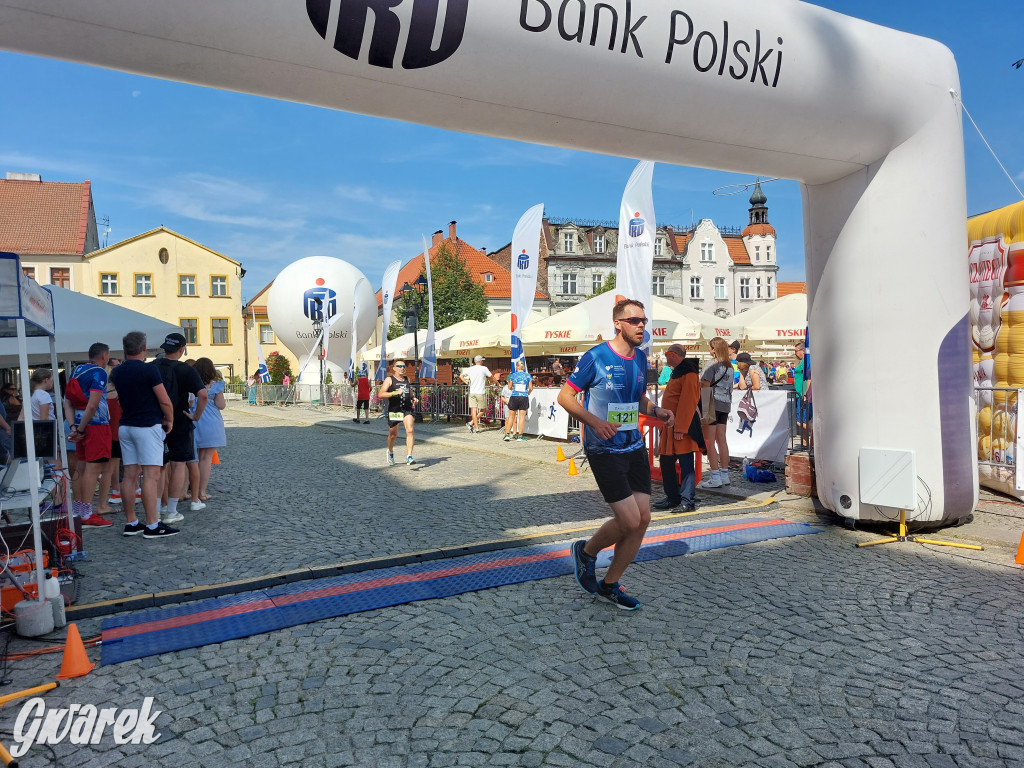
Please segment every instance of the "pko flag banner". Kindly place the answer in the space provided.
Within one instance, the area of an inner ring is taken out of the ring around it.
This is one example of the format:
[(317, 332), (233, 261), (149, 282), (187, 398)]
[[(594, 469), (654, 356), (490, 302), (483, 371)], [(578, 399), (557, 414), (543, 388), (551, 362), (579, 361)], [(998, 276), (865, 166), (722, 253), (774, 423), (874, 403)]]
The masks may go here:
[(544, 204), (538, 204), (528, 210), (521, 218), (515, 227), (511, 247), (512, 256), (511, 261), (512, 285), (511, 298), (511, 358), (513, 365), (520, 360), (526, 361), (521, 339), (522, 327), (530, 316), (535, 298), (538, 270), (539, 250)]
[(428, 296), (428, 322), (426, 339), (420, 363), (419, 374), (420, 378), (436, 378), (436, 359), (435, 324), (429, 249), (425, 235), (423, 239), (424, 249), (424, 259)]
[(388, 265), (384, 273), (381, 290), (382, 294), (382, 309), (383, 313), (382, 322), (381, 353), (379, 365), (375, 374), (375, 380), (382, 381), (387, 375), (388, 361), (386, 351), (386, 342), (391, 320), (391, 310), (399, 272), (401, 267), (401, 262), (397, 260)]
[[(637, 300), (644, 304), (646, 316), (653, 319), (652, 288), (652, 277), (656, 223), (652, 192), (654, 161), (641, 161), (634, 170), (626, 186), (620, 208), (619, 230), (616, 271), (616, 286), (617, 299), (626, 298)], [(647, 323), (641, 348), (647, 353), (651, 352), (651, 322)]]
[(262, 351), (259, 328), (256, 322), (254, 307), (251, 307), (254, 330), (256, 330), (256, 341), (258, 361), (257, 378), (260, 383), (267, 384), (271, 382), (271, 376)]
[(350, 382), (355, 382), (356, 378), (355, 357), (356, 359), (357, 348), (359, 308), (360, 303), (358, 299), (359, 290), (362, 284), (368, 281), (364, 278), (359, 278), (353, 291), (353, 300), (352, 321), (350, 334), (350, 358), (348, 366), (348, 377)]

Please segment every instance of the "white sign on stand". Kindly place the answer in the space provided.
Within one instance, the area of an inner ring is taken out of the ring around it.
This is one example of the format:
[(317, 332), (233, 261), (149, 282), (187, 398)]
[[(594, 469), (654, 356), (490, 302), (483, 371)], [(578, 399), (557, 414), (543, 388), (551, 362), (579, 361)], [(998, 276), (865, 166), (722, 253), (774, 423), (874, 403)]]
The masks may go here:
[(556, 401), (560, 388), (535, 388), (530, 396), (530, 408), (527, 413), (525, 433), (555, 438), (564, 440), (568, 438), (569, 415)]
[(753, 393), (758, 412), (757, 419), (752, 423), (745, 422), (738, 414), (737, 407), (746, 391), (734, 389), (729, 419), (726, 429), (728, 447), (730, 456), (754, 459), (763, 459), (778, 462), (784, 462), (790, 439), (790, 429), (788, 411), (788, 392), (781, 390), (760, 390)]

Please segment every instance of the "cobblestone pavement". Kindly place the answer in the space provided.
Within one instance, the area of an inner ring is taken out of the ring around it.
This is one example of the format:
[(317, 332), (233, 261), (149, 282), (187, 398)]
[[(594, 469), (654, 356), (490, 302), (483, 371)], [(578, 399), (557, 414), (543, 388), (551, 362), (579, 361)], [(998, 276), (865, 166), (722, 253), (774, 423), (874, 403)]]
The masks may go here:
[[(770, 511), (790, 519), (820, 521), (825, 532), (636, 564), (626, 573), (627, 585), (645, 602), (641, 612), (627, 613), (583, 595), (569, 576), (373, 611), (95, 670), (45, 695), (46, 704), (138, 707), (145, 696), (154, 696), (161, 739), (153, 745), (55, 745), (62, 765), (91, 766), (493, 766), (894, 766), (901, 768), (1024, 766), (1024, 608), (1020, 573), (1005, 537), (982, 553), (906, 544), (855, 550), (871, 534), (846, 529), (800, 504)], [(229, 447), (214, 482), (218, 496), (208, 510), (189, 517), (177, 539), (149, 543), (88, 531), (83, 600), (109, 594), (171, 588), (189, 578), (198, 583), (459, 542), (507, 536), (544, 526), (596, 522), (604, 513), (589, 474), (569, 480), (551, 445), (517, 444), (537, 454), (524, 462), (502, 453), (501, 441), (438, 429), (416, 454), (422, 465), (383, 468), (382, 432), (301, 425), (316, 415), (289, 416), (287, 422), (239, 409), (230, 411)], [(55, 655), (11, 662), (12, 690), (52, 680), (60, 661)], [(51, 765), (39, 747), (21, 760), (24, 766)], [(10, 731), (19, 704), (8, 704), (3, 728)], [(98, 619), (79, 624), (86, 637), (98, 633)], [(967, 525), (942, 538), (971, 536)], [(12, 651), (38, 646), (15, 639)], [(227, 562), (201, 561), (214, 551)]]

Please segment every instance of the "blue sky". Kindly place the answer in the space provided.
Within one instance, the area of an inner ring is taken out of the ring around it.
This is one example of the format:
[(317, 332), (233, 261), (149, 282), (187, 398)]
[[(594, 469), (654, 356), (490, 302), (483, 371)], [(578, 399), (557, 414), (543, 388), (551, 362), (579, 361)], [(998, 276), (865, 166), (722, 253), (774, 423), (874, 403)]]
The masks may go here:
[[(476, 247), (495, 249), (507, 243), (520, 213), (541, 200), (550, 216), (616, 219), (621, 192), (636, 161), (461, 134), (14, 54), (0, 53), (0, 77), (6, 110), (0, 128), (0, 171), (39, 172), (46, 181), (92, 181), (97, 216), (110, 218), (110, 244), (163, 225), (242, 262), (247, 270), (243, 293), (249, 299), (290, 262), (313, 254), (350, 260), (378, 286), (385, 264), (397, 258), (407, 260), (420, 249), (421, 238), (457, 219), (459, 236)], [(1024, 122), (1024, 71), (1010, 68), (1024, 53), (1020, 30), (1020, 0), (968, 3), (958, 0), (879, 2), (875, 0), (824, 0), (817, 5), (943, 42), (957, 56), (964, 102), (1011, 175), (1024, 187), (1024, 149), (1019, 128)], [(716, 188), (753, 181), (750, 177), (659, 163), (655, 173), (654, 197), (659, 223), (684, 224), (707, 217), (726, 227), (746, 225), (749, 192), (728, 196), (712, 194)], [(771, 221), (778, 232), (780, 280), (804, 279), (801, 199), (797, 183), (780, 181), (765, 185)], [(965, 117), (969, 214), (1014, 203), (1019, 197)]]

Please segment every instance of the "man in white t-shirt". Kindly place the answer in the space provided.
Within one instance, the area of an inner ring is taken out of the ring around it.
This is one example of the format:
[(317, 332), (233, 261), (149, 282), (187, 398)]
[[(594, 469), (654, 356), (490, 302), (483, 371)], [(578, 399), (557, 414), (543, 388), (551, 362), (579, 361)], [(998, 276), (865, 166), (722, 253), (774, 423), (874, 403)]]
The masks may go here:
[(487, 408), (486, 387), (488, 380), (497, 381), (500, 373), (493, 374), (481, 363), (486, 359), (478, 354), (474, 359), (474, 365), (461, 372), (460, 378), (469, 385), (469, 402), (471, 419), (466, 427), (472, 432), (479, 432), (479, 414)]

